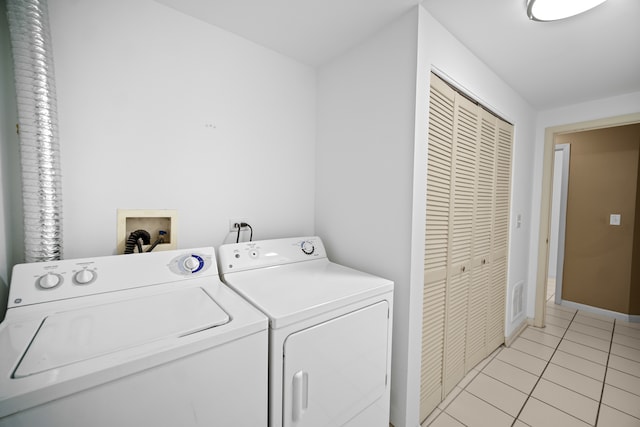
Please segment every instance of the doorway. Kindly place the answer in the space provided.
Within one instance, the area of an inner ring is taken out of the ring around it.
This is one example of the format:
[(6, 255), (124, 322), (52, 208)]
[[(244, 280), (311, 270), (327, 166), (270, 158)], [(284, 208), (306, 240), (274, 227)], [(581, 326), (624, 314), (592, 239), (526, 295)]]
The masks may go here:
[(543, 159), (543, 175), (539, 233), (538, 250), (538, 258), (535, 303), (534, 326), (541, 327), (545, 326), (544, 317), (545, 317), (547, 280), (549, 276), (549, 260), (550, 250), (553, 188), (556, 136), (567, 133), (640, 123), (640, 113), (634, 114), (559, 126), (547, 128), (545, 132), (545, 141)]

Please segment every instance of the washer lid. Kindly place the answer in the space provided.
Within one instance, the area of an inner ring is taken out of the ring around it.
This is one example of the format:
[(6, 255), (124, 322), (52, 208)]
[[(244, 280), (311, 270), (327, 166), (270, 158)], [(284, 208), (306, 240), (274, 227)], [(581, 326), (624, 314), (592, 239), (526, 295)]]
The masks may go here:
[(45, 318), (14, 373), (14, 378), (24, 377), (154, 341), (169, 338), (177, 338), (227, 323), (231, 320), (226, 312), (200, 287), (195, 287), (149, 296), (53, 314)]

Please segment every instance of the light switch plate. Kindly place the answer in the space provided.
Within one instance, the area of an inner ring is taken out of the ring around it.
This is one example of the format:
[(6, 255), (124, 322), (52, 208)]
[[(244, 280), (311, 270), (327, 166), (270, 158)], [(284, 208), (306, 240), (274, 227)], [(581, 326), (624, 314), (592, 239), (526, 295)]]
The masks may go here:
[(621, 225), (621, 215), (619, 214), (611, 214), (610, 217), (610, 225), (614, 225), (617, 226)]

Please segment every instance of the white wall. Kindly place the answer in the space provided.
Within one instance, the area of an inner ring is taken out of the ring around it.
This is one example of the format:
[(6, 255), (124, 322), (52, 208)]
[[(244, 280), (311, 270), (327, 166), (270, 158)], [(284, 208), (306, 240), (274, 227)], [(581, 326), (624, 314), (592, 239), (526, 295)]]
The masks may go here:
[(148, 0), (82, 1), (58, 0), (49, 4), (57, 85), (63, 186), (64, 257), (110, 255), (116, 250), (116, 209), (177, 209), (179, 225), (178, 247), (217, 246), (236, 237), (228, 235), (228, 220), (243, 217), (254, 227), (254, 239), (312, 234), (314, 221), (316, 70), (232, 34)]
[[(419, 422), (420, 347), (424, 245), (429, 72), (433, 69), (515, 124), (509, 278), (509, 293), (514, 283), (526, 280), (528, 275), (529, 235), (533, 141), (535, 113), (527, 103), (420, 7), (410, 13), (365, 43), (320, 69), (318, 73), (318, 148), (317, 159), (316, 232), (326, 238), (329, 252), (335, 260), (393, 279), (396, 285), (395, 300), (392, 388), (392, 422), (396, 427), (417, 426)], [(511, 333), (523, 319), (507, 320), (507, 334)], [(515, 216), (522, 214), (522, 228), (515, 228)]]
[(17, 116), (17, 106), (15, 92), (14, 76), (8, 25), (6, 15), (6, 4), (5, 0), (0, 0), (0, 149), (0, 173), (2, 185), (0, 189), (0, 314), (0, 321), (4, 318), (9, 284), (13, 265), (24, 260), (24, 247), (22, 235), (23, 226), (22, 219), (22, 209), (20, 167), (19, 140), (16, 132)]
[(545, 130), (552, 127), (626, 115), (640, 112), (640, 92), (626, 94), (578, 104), (570, 105), (559, 108), (543, 111), (537, 114), (535, 140), (535, 150), (532, 156), (534, 160), (534, 168), (532, 172), (533, 191), (532, 200), (530, 253), (528, 282), (532, 284), (529, 289), (527, 312), (533, 313), (535, 306), (535, 285), (537, 278), (538, 248), (538, 236), (540, 229), (540, 210), (543, 167), (543, 161)]
[(392, 375), (391, 421), (397, 427), (405, 426), (405, 418), (418, 420), (414, 408), (406, 408), (406, 400), (416, 398), (409, 384), (417, 381), (407, 367), (406, 359), (419, 348), (409, 348), (417, 343), (408, 339), (421, 326), (410, 320), (409, 306), (412, 290), (410, 281), (411, 257), (410, 249), (411, 233), (415, 94), (417, 9), (361, 44), (318, 70), (318, 133), (316, 191), (316, 232), (325, 239), (328, 252), (333, 260), (395, 281)]

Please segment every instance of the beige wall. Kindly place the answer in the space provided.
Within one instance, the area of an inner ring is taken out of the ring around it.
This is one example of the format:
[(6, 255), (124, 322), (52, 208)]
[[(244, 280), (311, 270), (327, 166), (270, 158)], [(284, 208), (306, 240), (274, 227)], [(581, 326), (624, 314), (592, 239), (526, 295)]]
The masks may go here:
[[(571, 143), (564, 269), (562, 299), (622, 313), (630, 313), (632, 295), (637, 308), (639, 267), (634, 268), (634, 236), (640, 232), (636, 224), (636, 197), (638, 185), (638, 168), (640, 152), (640, 124), (560, 135), (556, 139), (556, 143)], [(609, 216), (614, 213), (621, 214), (621, 226), (609, 226)], [(640, 254), (636, 253), (636, 258), (640, 258)]]
[[(629, 314), (640, 315), (640, 199), (637, 192), (636, 199), (636, 207), (635, 205), (636, 212), (634, 230), (633, 261), (631, 279), (630, 299), (629, 304)], [(637, 179), (637, 189), (640, 189), (640, 172)], [(639, 154), (639, 166), (640, 164), (640, 152)]]

